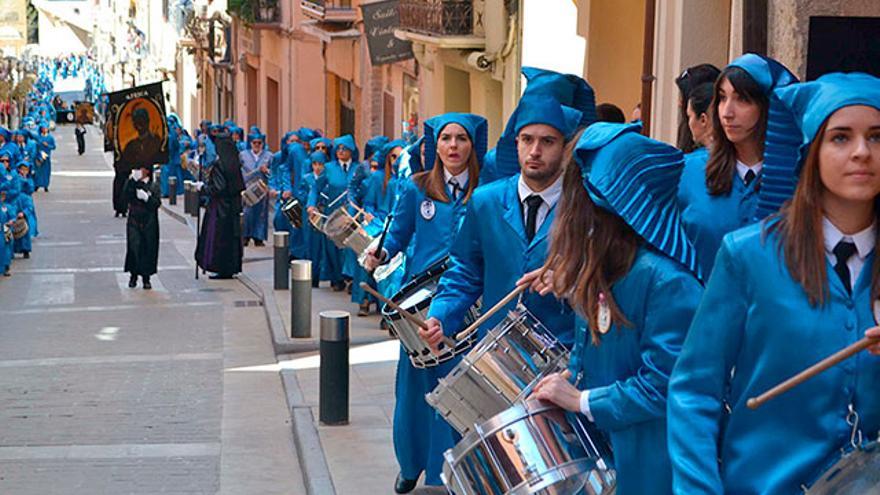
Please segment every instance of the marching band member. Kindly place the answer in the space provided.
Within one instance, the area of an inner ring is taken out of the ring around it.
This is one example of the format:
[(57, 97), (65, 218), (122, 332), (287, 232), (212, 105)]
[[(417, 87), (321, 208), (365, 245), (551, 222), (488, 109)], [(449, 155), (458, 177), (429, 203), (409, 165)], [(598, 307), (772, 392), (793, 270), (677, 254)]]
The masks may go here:
[[(572, 74), (563, 74), (548, 70), (531, 67), (523, 67), (521, 71), (527, 82), (523, 95), (542, 95), (554, 98), (560, 104), (582, 112), (579, 127), (586, 126), (597, 120), (594, 91), (584, 79)], [(520, 173), (520, 163), (517, 157), (515, 123), (514, 119), (509, 119), (504, 131), (499, 139), (497, 146), (488, 152), (481, 172), (480, 181), (482, 185)]]
[(51, 157), (52, 153), (56, 148), (56, 143), (54, 138), (50, 133), (49, 124), (45, 121), (41, 121), (39, 128), (40, 135), (37, 138), (38, 155), (35, 160), (36, 167), (34, 180), (35, 191), (42, 187), (47, 193), (50, 182), (51, 174)]
[[(756, 410), (747, 409), (747, 400), (862, 337), (862, 332), (877, 325), (880, 265), (876, 263), (877, 201), (880, 196), (880, 79), (862, 74), (829, 74), (814, 81), (776, 89), (775, 95), (796, 123), (794, 159), (786, 164), (790, 179), (799, 177), (793, 197), (772, 218), (725, 235), (712, 274), (670, 382), (669, 435), (676, 493), (799, 493), (838, 458), (841, 450), (855, 446), (862, 431), (873, 438), (880, 429), (880, 359), (866, 354), (854, 356)], [(768, 135), (768, 147), (783, 135)], [(872, 352), (880, 355), (880, 346), (875, 345)], [(870, 335), (880, 336), (876, 327)]]
[(714, 83), (720, 73), (719, 69), (713, 65), (705, 63), (686, 68), (674, 81), (679, 90), (679, 124), (676, 147), (688, 154), (695, 150), (699, 145), (689, 124), (689, 116), (687, 110), (687, 105), (694, 90), (699, 86), (706, 83)]
[(672, 493), (671, 469), (666, 444), (666, 385), (702, 291), (695, 274), (698, 270), (695, 251), (685, 235), (673, 195), (683, 164), (680, 150), (640, 135), (641, 124), (596, 123), (587, 128), (578, 140), (563, 181), (563, 190), (551, 239), (544, 277), (540, 269), (523, 278), (542, 294), (554, 293), (567, 301), (577, 310), (576, 334), (569, 369), (577, 388), (561, 373), (544, 378), (534, 389), (533, 398), (548, 400), (569, 411), (582, 413), (610, 436), (619, 495)]
[(15, 239), (13, 245), (14, 253), (21, 253), (25, 259), (30, 258), (30, 254), (32, 250), (32, 239), (38, 235), (38, 227), (34, 201), (32, 197), (34, 190), (34, 182), (32, 177), (30, 176), (29, 165), (26, 161), (22, 161), (17, 166), (21, 187), (17, 200), (17, 209), (25, 218), (28, 225), (28, 233), (19, 239)]
[[(405, 143), (399, 139), (387, 143), (374, 153), (375, 162), (381, 165), (365, 179), (363, 186), (363, 206), (367, 233), (373, 236), (380, 236), (383, 229), (385, 221), (393, 206), (397, 193), (398, 183), (396, 167), (397, 160)], [(357, 275), (352, 288), (352, 299), (360, 305), (358, 316), (369, 316), (370, 303), (378, 303), (373, 296), (366, 294), (359, 284), (362, 280), (377, 288), (377, 283), (364, 269), (358, 266)]]
[[(473, 114), (448, 113), (425, 120), (424, 161), (433, 168), (416, 174), (400, 184), (400, 195), (394, 211), (394, 219), (386, 239), (381, 259), (389, 259), (410, 247), (406, 275), (407, 280), (424, 272), (430, 267), (447, 256), (460, 227), (466, 208), (477, 186), (481, 162), (487, 148), (487, 120)], [(421, 473), (425, 470), (425, 485), (441, 486), (442, 453), (455, 445), (455, 432), (425, 401), (424, 397), (458, 362), (455, 358), (432, 368), (415, 369), (402, 346), (397, 369), (393, 431), (395, 453), (401, 469), (394, 486), (395, 493), (408, 493), (414, 489)], [(382, 262), (374, 253), (368, 258), (368, 269), (373, 270)]]
[[(304, 241), (307, 247), (307, 253), (312, 264), (312, 287), (317, 289), (323, 274), (328, 272), (325, 258), (327, 250), (325, 243), (329, 242), (320, 230), (315, 228), (310, 221), (308, 212), (303, 212), (303, 233)], [(304, 174), (299, 182), (299, 186), (297, 190), (297, 197), (301, 204), (306, 204), (311, 190), (317, 187), (325, 179), (323, 174), (327, 157), (326, 152), (316, 151), (310, 155), (311, 171)], [(327, 202), (324, 198), (319, 197), (316, 204), (316, 209), (323, 209)]]
[(0, 266), (0, 272), (4, 276), (8, 278), (11, 274), (10, 268), (13, 257), (13, 239), (11, 233), (13, 224), (17, 217), (17, 210), (7, 201), (7, 194), (11, 186), (11, 182), (3, 179), (0, 183), (0, 231)]
[[(582, 115), (579, 111), (561, 105), (552, 97), (540, 95), (525, 95), (510, 119), (516, 137), (515, 148), (510, 154), (518, 157), (522, 173), (492, 183), (476, 191), (451, 252), (451, 267), (444, 273), (429, 310), (428, 329), (420, 332), (426, 343), (435, 348), (443, 338), (458, 331), (467, 311), (481, 295), (483, 307), (492, 307), (513, 289), (521, 276), (542, 266), (545, 261), (548, 234), (555, 215), (555, 207), (561, 193), (564, 147), (578, 126)], [(543, 297), (530, 293), (523, 298), (523, 303), (565, 346), (570, 347), (573, 339), (573, 317), (569, 307), (551, 296)], [(507, 311), (498, 311), (479, 329), (478, 338), (482, 337), (502, 319)], [(508, 154), (498, 147), (498, 158)], [(499, 160), (499, 169), (509, 165)]]
[[(348, 204), (348, 198), (342, 196), (350, 191), (349, 187), (358, 165), (357, 147), (354, 139), (350, 134), (336, 138), (333, 142), (333, 155), (336, 159), (325, 164), (324, 179), (318, 182), (309, 192), (307, 207), (309, 214), (317, 213), (318, 201), (322, 194), (329, 198), (327, 207), (323, 213), (328, 215), (337, 209)], [(331, 242), (326, 242), (325, 247), (325, 266), (334, 291), (341, 291), (345, 289), (345, 284), (343, 276), (343, 251)]]
[[(257, 180), (268, 181), (270, 171), (269, 167), (272, 157), (271, 152), (264, 148), (265, 144), (265, 135), (258, 131), (248, 135), (248, 143), (251, 148), (240, 152), (240, 158), (242, 166), (242, 173), (245, 178), (245, 182), (249, 184)], [(268, 236), (268, 195), (254, 205), (244, 208), (244, 229), (242, 234), (246, 247), (252, 238), (256, 246), (263, 246)]]
[(723, 70), (716, 81), (712, 103), (712, 117), (715, 140), (707, 160), (689, 159), (682, 174), (678, 190), (678, 200), (686, 230), (697, 251), (703, 275), (708, 278), (713, 266), (715, 255), (725, 234), (754, 221), (758, 204), (758, 193), (764, 159), (764, 143), (770, 99), (773, 89), (798, 81), (786, 68), (774, 60), (754, 54), (746, 54), (735, 60)]
[(708, 157), (708, 152), (714, 139), (714, 132), (712, 126), (712, 121), (709, 109), (712, 100), (714, 88), (714, 83), (707, 82), (697, 86), (691, 91), (686, 103), (687, 124), (694, 143), (695, 149), (684, 156), (686, 160), (690, 157), (697, 156), (696, 153), (704, 153), (705, 155), (700, 157), (704, 164)]

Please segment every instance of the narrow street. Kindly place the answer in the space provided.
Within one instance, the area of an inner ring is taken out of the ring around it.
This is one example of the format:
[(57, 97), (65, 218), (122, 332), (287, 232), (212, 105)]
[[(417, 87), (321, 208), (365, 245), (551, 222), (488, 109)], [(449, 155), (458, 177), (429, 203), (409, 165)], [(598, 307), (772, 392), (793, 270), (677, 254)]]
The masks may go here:
[(266, 322), (257, 297), (238, 281), (195, 280), (192, 256), (195, 240), (191, 229), (160, 212), (161, 234), (159, 273), (153, 277), (153, 291), (127, 288), (128, 275), (122, 272), (125, 249), (125, 218), (114, 218), (111, 203), (112, 170), (101, 149), (101, 133), (89, 127), (87, 154), (76, 155), (72, 126), (58, 126), (50, 192), (34, 193), (40, 231), (30, 260), (15, 259), (11, 277), (0, 280), (0, 425), (0, 494), (189, 493), (305, 493), (294, 448), (281, 379), (278, 374), (225, 371), (276, 362)]

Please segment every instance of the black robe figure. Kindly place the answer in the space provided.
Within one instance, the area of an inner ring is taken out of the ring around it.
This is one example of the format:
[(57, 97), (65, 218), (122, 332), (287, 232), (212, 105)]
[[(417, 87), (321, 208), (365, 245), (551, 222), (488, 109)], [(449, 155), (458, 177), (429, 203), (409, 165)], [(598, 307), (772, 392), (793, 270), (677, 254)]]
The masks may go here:
[(142, 276), (144, 289), (151, 289), (150, 277), (157, 272), (157, 267), (159, 247), (159, 229), (158, 210), (160, 206), (161, 194), (159, 183), (153, 180), (149, 168), (136, 169), (148, 180), (138, 180), (129, 176), (125, 182), (122, 194), (129, 205), (129, 211), (126, 230), (127, 234), (127, 248), (125, 262), (125, 271), (132, 274), (128, 286), (132, 288), (136, 286), (138, 276)]
[(244, 189), (244, 185), (238, 151), (230, 136), (217, 136), (215, 142), (218, 160), (209, 170), (200, 194), (209, 197), (196, 250), (196, 260), (199, 266), (216, 274), (210, 278), (230, 278), (241, 271), (243, 251), (241, 239), (240, 215), (241, 211), (241, 193)]
[(83, 155), (85, 151), (85, 139), (86, 129), (82, 123), (77, 123), (75, 130), (78, 154)]

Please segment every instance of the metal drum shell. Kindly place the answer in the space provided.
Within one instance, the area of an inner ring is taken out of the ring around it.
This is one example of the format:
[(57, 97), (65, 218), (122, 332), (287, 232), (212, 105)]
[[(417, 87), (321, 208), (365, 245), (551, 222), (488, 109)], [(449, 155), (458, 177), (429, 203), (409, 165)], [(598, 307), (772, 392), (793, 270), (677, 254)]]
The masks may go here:
[(25, 218), (18, 218), (14, 221), (12, 229), (13, 237), (16, 240), (23, 238), (28, 234), (29, 230), (29, 226)]
[(859, 449), (846, 453), (805, 491), (805, 495), (863, 495), (880, 493), (880, 442), (874, 441)]
[(464, 436), (473, 429), (474, 425), (482, 423), (516, 403), (525, 399), (540, 379), (552, 373), (565, 371), (568, 363), (568, 351), (543, 324), (522, 305), (518, 305), (516, 310), (512, 311), (475, 346), (471, 349), (447, 376), (441, 379), (435, 389), (426, 395), (426, 400), (451, 425)]
[(281, 207), (281, 211), (294, 228), (301, 228), (303, 224), (302, 215), (302, 206), (297, 198), (290, 198), (284, 202)]
[(246, 207), (251, 207), (263, 200), (268, 193), (268, 188), (265, 182), (261, 179), (259, 180), (254, 180), (247, 185), (245, 190), (242, 191), (241, 195), (242, 201), (242, 205)]
[(326, 218), (323, 224), (322, 231), (328, 239), (332, 241), (338, 248), (342, 249), (346, 247), (345, 242), (359, 227), (357, 221), (343, 208), (338, 208), (329, 214)]
[[(477, 426), (454, 447), (445, 452), (442, 479), (449, 491), (458, 495), (528, 495), (536, 494), (557, 495), (612, 495), (616, 489), (616, 473), (610, 468), (611, 448), (603, 434), (592, 424), (548, 402), (530, 400), (511, 407)], [(530, 442), (525, 448), (521, 448), (521, 442)]]
[[(434, 354), (418, 335), (418, 328), (396, 311), (385, 305), (382, 308), (382, 316), (397, 335), (408, 355), (413, 366), (417, 368), (426, 368), (436, 366), (453, 358), (458, 355), (468, 351), (476, 341), (476, 335), (472, 334), (467, 339), (457, 342), (454, 349), (446, 349), (438, 355)], [(447, 268), (448, 258), (444, 258), (434, 264), (425, 271), (406, 284), (390, 299), (399, 305), (415, 294), (430, 287), (429, 291), (431, 296), (417, 302), (409, 308), (409, 312), (423, 319), (427, 318), (427, 313), (440, 278)], [(480, 300), (468, 310), (462, 326), (467, 326), (479, 317)]]

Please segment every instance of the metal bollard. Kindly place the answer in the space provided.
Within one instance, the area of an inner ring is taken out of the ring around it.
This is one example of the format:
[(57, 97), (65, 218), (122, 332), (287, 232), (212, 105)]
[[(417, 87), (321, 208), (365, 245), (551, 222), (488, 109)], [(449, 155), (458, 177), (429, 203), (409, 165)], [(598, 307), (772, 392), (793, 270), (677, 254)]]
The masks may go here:
[(288, 272), (289, 264), (289, 233), (284, 231), (275, 231), (273, 235), (274, 255), (274, 290), (289, 289), (289, 284)]
[(322, 424), (329, 425), (343, 425), (348, 424), (349, 390), (349, 337), (350, 313), (342, 311), (325, 311), (320, 313), (320, 331), (321, 335), (320, 346), (319, 397), (319, 419)]
[(177, 205), (177, 195), (176, 191), (177, 183), (177, 178), (173, 176), (168, 177), (168, 193), (169, 205)]
[(184, 214), (192, 215), (192, 198), (193, 186), (192, 181), (188, 180), (184, 180)]
[(190, 188), (190, 215), (194, 217), (198, 215), (199, 211), (198, 196), (199, 194), (194, 181), (191, 181)]
[(291, 319), (291, 338), (304, 338), (311, 337), (311, 316), (312, 312), (311, 307), (312, 289), (311, 285), (312, 273), (312, 266), (310, 260), (295, 260), (290, 263), (290, 297)]

